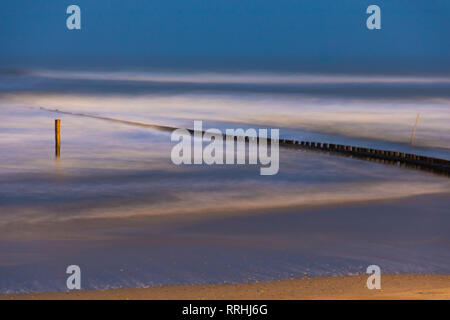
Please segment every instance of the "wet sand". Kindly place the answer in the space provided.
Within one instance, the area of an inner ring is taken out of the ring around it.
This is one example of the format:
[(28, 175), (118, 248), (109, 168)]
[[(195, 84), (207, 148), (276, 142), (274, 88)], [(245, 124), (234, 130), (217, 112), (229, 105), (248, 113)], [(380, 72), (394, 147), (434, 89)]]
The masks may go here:
[(88, 300), (104, 299), (113, 300), (127, 300), (154, 299), (158, 300), (189, 299), (197, 300), (210, 299), (214, 300), (229, 299), (335, 299), (442, 299), (450, 299), (450, 275), (410, 274), (400, 274), (396, 275), (382, 275), (381, 282), (382, 288), (378, 290), (370, 290), (366, 288), (367, 275), (328, 277), (306, 278), (266, 282), (239, 284), (162, 286), (143, 288), (131, 288), (104, 290), (92, 290), (67, 292), (12, 294), (0, 295), (0, 300), (8, 299), (17, 300), (65, 299)]
[[(89, 220), (89, 226), (84, 221), (39, 225), (29, 229), (28, 234), (37, 235), (49, 235), (52, 230), (54, 239), (23, 238), (19, 241), (5, 238), (0, 241), (0, 287), (3, 293), (38, 292), (58, 292), (66, 290), (66, 267), (73, 264), (79, 265), (82, 271), (82, 289), (90, 290), (168, 286), (266, 282), (288, 279), (296, 279), (365, 274), (366, 267), (373, 264), (380, 266), (382, 274), (450, 274), (448, 194), (421, 196), (395, 200), (302, 208), (269, 209), (265, 212), (249, 212), (230, 215), (201, 215), (194, 218), (188, 215), (172, 217), (145, 217), (122, 219)], [(14, 228), (17, 232), (26, 230), (27, 225), (22, 224)]]

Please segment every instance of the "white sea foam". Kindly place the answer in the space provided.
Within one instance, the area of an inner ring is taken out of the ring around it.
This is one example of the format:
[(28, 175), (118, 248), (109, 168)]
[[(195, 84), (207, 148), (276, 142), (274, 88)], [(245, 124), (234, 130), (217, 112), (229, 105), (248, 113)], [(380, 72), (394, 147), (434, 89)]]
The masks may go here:
[(406, 76), (384, 75), (362, 75), (342, 74), (338, 75), (330, 74), (282, 74), (262, 72), (218, 73), (210, 72), (192, 72), (188, 73), (166, 72), (149, 72), (127, 71), (67, 71), (45, 70), (36, 70), (29, 73), (37, 76), (58, 79), (94, 80), (111, 81), (163, 82), (194, 83), (228, 83), (243, 84), (247, 83), (260, 84), (345, 84), (353, 83), (378, 84), (396, 84), (401, 83), (408, 84), (437, 83), (450, 83), (450, 77), (444, 76)]

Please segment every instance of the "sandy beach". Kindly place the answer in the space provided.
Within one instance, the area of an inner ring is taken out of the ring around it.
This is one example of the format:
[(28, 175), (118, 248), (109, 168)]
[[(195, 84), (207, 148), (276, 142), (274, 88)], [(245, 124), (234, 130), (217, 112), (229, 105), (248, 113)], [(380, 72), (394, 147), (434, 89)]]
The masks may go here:
[(266, 282), (239, 284), (204, 285), (163, 286), (143, 288), (131, 288), (104, 290), (87, 290), (68, 292), (37, 293), (0, 295), (0, 300), (57, 300), (61, 299), (88, 300), (106, 299), (111, 300), (145, 300), (149, 299), (166, 300), (186, 299), (190, 300), (253, 299), (268, 299), (272, 300), (287, 299), (322, 299), (341, 300), (352, 299), (430, 299), (435, 300), (450, 299), (450, 275), (408, 274), (400, 274), (398, 275), (382, 275), (382, 288), (378, 290), (369, 290), (366, 286), (367, 275), (330, 277), (305, 278)]

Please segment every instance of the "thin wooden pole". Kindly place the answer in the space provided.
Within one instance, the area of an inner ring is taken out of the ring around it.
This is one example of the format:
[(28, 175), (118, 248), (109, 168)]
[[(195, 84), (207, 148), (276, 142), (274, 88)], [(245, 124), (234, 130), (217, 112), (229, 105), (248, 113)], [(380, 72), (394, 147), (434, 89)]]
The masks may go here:
[(60, 124), (61, 120), (59, 119), (55, 119), (55, 154), (56, 158), (59, 158), (60, 156)]
[(416, 130), (420, 115), (420, 113), (418, 113), (416, 118), (415, 125), (414, 125), (410, 141), (410, 145), (413, 145), (413, 142)]

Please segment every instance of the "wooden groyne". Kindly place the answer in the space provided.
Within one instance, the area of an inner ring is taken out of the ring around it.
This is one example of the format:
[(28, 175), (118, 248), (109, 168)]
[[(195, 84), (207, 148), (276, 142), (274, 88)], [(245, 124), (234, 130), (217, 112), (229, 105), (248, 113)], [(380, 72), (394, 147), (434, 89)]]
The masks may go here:
[(450, 161), (448, 160), (407, 153), (395, 151), (346, 145), (308, 141), (301, 141), (284, 139), (280, 139), (279, 142), (280, 146), (291, 148), (326, 152), (348, 156), (365, 160), (371, 160), (384, 163), (412, 168), (448, 175), (450, 175)]
[[(426, 171), (450, 176), (450, 161), (448, 160), (395, 151), (354, 146), (319, 142), (313, 141), (303, 141), (284, 139), (279, 139), (279, 147), (286, 148), (308, 150), (346, 156), (366, 160)], [(76, 116), (85, 117), (135, 126), (148, 128), (170, 132), (181, 128), (143, 123), (112, 118), (64, 111), (56, 109), (49, 109), (40, 107), (40, 109), (51, 112)], [(257, 143), (260, 143), (260, 138), (254, 138), (246, 136), (242, 137), (247, 143), (251, 140)], [(185, 129), (192, 135), (196, 132), (191, 129)], [(209, 134), (205, 131), (201, 131), (202, 135)], [(270, 145), (271, 139), (265, 139)], [(236, 141), (240, 136), (233, 136)], [(225, 133), (222, 137), (226, 138)]]
[[(364, 160), (369, 160), (386, 164), (394, 165), (427, 171), (450, 176), (450, 161), (448, 160), (424, 156), (408, 153), (386, 150), (346, 145), (328, 143), (309, 141), (303, 141), (284, 139), (279, 139), (279, 146), (285, 148), (300, 149), (304, 150), (319, 151), (358, 158)], [(251, 141), (259, 143), (261, 138), (255, 138), (244, 136), (245, 143)], [(186, 129), (192, 136), (196, 130)], [(272, 143), (270, 138), (264, 138), (268, 144)], [(236, 142), (239, 136), (232, 136)], [(224, 140), (228, 135), (222, 134)], [(209, 134), (202, 130), (201, 134)]]

